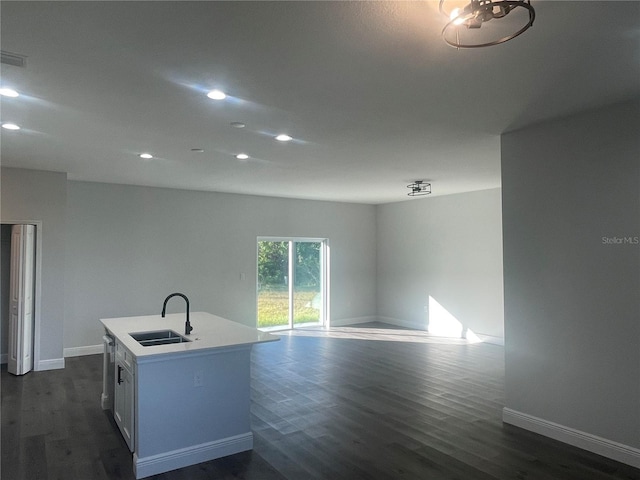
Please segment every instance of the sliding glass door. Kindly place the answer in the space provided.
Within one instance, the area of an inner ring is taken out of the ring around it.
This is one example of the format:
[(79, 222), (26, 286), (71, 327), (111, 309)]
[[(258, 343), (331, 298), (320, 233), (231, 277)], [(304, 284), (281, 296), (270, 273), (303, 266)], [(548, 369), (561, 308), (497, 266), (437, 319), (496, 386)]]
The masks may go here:
[(258, 283), (257, 288), (258, 312), (257, 327), (263, 329), (288, 329), (305, 325), (323, 325), (326, 311), (325, 287), (326, 275), (326, 241), (314, 239), (280, 239), (258, 238), (257, 257)]

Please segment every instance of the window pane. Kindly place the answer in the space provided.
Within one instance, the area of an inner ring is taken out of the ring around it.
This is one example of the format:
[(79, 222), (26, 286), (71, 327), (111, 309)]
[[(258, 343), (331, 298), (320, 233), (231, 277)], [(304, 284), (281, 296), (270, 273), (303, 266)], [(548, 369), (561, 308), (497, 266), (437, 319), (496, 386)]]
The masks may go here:
[(321, 287), (322, 283), (321, 268), (321, 242), (296, 242), (294, 259), (295, 279), (293, 291), (294, 301), (294, 325), (313, 323), (320, 323), (321, 317), (322, 295)]
[(289, 310), (288, 261), (289, 255), (288, 250), (289, 242), (258, 241), (258, 327), (287, 327), (289, 323)]

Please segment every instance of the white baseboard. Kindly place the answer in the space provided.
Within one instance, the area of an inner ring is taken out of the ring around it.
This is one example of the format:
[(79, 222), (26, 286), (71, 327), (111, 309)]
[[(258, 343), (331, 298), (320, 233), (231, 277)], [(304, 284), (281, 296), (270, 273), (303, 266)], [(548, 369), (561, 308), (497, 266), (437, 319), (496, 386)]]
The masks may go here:
[(420, 323), (392, 317), (378, 317), (378, 321), (384, 323), (401, 327), (415, 330), (426, 331), (426, 325)]
[(640, 468), (640, 449), (622, 444), (594, 435), (504, 407), (503, 412), (503, 422), (528, 430), (533, 432), (594, 453), (609, 458), (636, 468)]
[(249, 432), (242, 434), (185, 448), (146, 457), (140, 458), (134, 452), (133, 463), (134, 472), (136, 479), (138, 479), (192, 465), (253, 449), (253, 434)]
[(362, 317), (358, 317), (341, 319), (332, 319), (330, 323), (330, 327), (339, 327), (365, 323), (373, 322), (377, 321), (377, 317), (373, 316), (366, 316)]
[(96, 354), (102, 354), (104, 349), (103, 344), (96, 344), (98, 345), (93, 345), (78, 347), (74, 347), (64, 348), (64, 358)]
[(478, 333), (476, 333), (477, 337), (484, 343), (492, 344), (494, 345), (505, 346), (505, 342), (504, 337), (500, 337), (494, 336)]
[[(378, 317), (378, 321), (397, 326), (417, 330), (428, 331), (427, 326), (423, 323), (404, 320), (391, 317)], [(504, 339), (505, 338), (474, 332), (479, 339), (484, 343), (492, 344), (502, 346), (506, 345)]]
[(64, 358), (57, 358), (59, 359), (54, 359), (40, 360), (33, 370), (37, 371), (42, 371), (58, 369), (65, 369), (65, 363)]

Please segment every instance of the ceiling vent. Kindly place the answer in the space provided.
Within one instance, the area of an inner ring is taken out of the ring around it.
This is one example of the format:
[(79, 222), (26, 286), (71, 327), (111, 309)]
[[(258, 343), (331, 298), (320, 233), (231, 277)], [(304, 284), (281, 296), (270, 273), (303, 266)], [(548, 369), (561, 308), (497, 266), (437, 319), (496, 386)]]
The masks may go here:
[(20, 67), (26, 67), (26, 56), (5, 51), (0, 51), (1, 55), (0, 63)]

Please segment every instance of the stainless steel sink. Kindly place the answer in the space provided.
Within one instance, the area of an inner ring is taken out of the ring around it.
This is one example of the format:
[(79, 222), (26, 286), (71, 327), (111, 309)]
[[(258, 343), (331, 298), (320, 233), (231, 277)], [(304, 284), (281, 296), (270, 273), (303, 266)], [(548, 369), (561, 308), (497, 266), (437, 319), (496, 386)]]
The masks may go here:
[(157, 331), (130, 333), (130, 336), (143, 346), (154, 346), (186, 342), (190, 342), (191, 340), (179, 334), (172, 330), (161, 330)]

